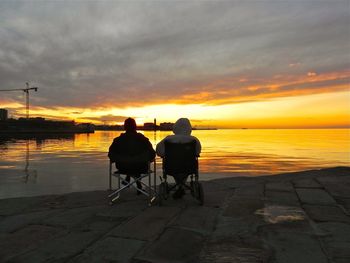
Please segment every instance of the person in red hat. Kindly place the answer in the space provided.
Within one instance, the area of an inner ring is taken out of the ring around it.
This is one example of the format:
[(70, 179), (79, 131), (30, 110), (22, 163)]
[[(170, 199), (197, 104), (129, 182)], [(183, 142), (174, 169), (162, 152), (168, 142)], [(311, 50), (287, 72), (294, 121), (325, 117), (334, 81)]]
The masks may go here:
[[(148, 162), (152, 161), (155, 157), (155, 152), (148, 138), (142, 134), (137, 132), (136, 129), (137, 128), (135, 120), (132, 118), (127, 118), (124, 122), (124, 127), (125, 133), (123, 133), (118, 137), (115, 138), (109, 149), (108, 157), (109, 157), (111, 161), (115, 162), (116, 167), (119, 171), (119, 172), (127, 175), (125, 180), (121, 183), (126, 184), (130, 181), (130, 177), (138, 178), (141, 174), (147, 172), (148, 168)], [(137, 180), (137, 188), (142, 189), (141, 183)], [(139, 190), (137, 193), (140, 194)]]

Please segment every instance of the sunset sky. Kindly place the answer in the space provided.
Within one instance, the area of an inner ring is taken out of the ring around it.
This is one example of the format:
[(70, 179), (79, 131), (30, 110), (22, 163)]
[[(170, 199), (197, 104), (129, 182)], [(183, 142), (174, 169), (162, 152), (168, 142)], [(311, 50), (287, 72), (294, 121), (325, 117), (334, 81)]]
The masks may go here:
[[(30, 115), (54, 119), (73, 119), (78, 122), (117, 123), (130, 116), (136, 118), (139, 125), (157, 118), (158, 122), (173, 121), (180, 117), (188, 117), (194, 125), (233, 128), (315, 128), (350, 127), (350, 1), (276, 1), (249, 1), (0, 1), (0, 89), (13, 89), (24, 88), (27, 81), (40, 89), (30, 94), (31, 106)], [(11, 117), (23, 117), (25, 113), (25, 98), (22, 91), (12, 92), (0, 92), (0, 108), (7, 108)]]

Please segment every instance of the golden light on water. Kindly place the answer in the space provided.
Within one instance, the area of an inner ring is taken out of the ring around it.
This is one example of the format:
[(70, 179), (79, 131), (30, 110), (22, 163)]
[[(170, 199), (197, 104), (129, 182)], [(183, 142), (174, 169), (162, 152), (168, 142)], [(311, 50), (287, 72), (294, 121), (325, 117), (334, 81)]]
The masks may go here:
[[(350, 165), (350, 129), (307, 129), (303, 130), (283, 129), (243, 129), (225, 130), (196, 130), (191, 133), (200, 139), (203, 150), (200, 160), (202, 172), (213, 173), (238, 172), (249, 174), (264, 174), (285, 171), (300, 170), (312, 167), (320, 167), (340, 165)], [(119, 135), (122, 131), (98, 131), (93, 134), (77, 134), (70, 137), (60, 139), (30, 140), (28, 144), (30, 160), (34, 163), (44, 157), (49, 158), (52, 154), (56, 158), (62, 158), (66, 157), (74, 162), (75, 159), (84, 158), (86, 161), (100, 165), (106, 164), (108, 148), (115, 137)], [(25, 158), (25, 141), (20, 140), (9, 147), (2, 148), (2, 162), (22, 162)], [(149, 138), (154, 148), (159, 141), (172, 132), (168, 131), (156, 132), (144, 131), (144, 135)]]
[[(230, 176), (257, 176), (337, 166), (350, 166), (350, 129), (224, 129), (222, 130), (195, 130), (192, 134), (200, 139), (203, 148), (200, 159), (200, 180), (206, 180)], [(38, 138), (26, 140), (20, 139), (0, 140), (1, 157), (0, 162), (0, 198), (9, 197), (95, 190), (105, 190), (109, 181), (107, 176), (109, 161), (107, 155), (108, 149), (114, 138), (119, 135), (121, 131), (98, 131), (93, 134), (79, 134), (48, 138)], [(172, 132), (159, 132), (144, 131), (144, 135), (149, 138), (153, 146), (166, 136)], [(157, 176), (162, 174), (161, 158), (157, 158)]]
[[(243, 174), (269, 174), (286, 171), (307, 169), (312, 167), (342, 165), (350, 165), (350, 129), (307, 129), (303, 130), (283, 129), (271, 129), (225, 130), (215, 131), (205, 130), (192, 131), (192, 134), (200, 139), (203, 149), (200, 160), (202, 172), (213, 173), (221, 173), (238, 172)], [(97, 151), (106, 153), (114, 137), (116, 137), (122, 132), (108, 131), (98, 132), (92, 135), (76, 135), (74, 142), (75, 148), (89, 152)], [(155, 148), (156, 143), (172, 132), (169, 131), (159, 132), (144, 131), (143, 134), (150, 139), (150, 141)]]

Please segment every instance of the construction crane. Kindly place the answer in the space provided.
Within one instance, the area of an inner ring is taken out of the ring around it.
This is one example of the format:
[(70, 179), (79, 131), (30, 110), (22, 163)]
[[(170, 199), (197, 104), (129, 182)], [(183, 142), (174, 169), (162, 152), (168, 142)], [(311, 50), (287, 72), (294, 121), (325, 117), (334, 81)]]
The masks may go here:
[(30, 87), (28, 82), (26, 82), (26, 88), (22, 89), (0, 89), (0, 93), (2, 91), (6, 92), (11, 91), (21, 91), (25, 92), (26, 96), (26, 118), (29, 119), (29, 92), (30, 90), (34, 90), (36, 93), (38, 89), (38, 87)]

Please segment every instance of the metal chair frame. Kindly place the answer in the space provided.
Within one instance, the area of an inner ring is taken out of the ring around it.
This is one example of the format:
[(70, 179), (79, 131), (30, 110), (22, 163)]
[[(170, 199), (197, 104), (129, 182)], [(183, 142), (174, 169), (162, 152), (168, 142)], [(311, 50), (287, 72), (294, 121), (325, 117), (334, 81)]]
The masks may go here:
[[(143, 173), (137, 178), (131, 176), (130, 182), (126, 181), (127, 173), (117, 170), (113, 171), (113, 164), (116, 162), (110, 161), (109, 166), (109, 191), (113, 191), (113, 192), (109, 194), (110, 202), (112, 204), (120, 198), (121, 192), (127, 188), (132, 187), (136, 189), (142, 194), (148, 197), (149, 205), (152, 204), (156, 197), (156, 163), (154, 159), (153, 161), (148, 163), (148, 168), (147, 172)], [(112, 188), (112, 177), (117, 177), (117, 188), (114, 190)], [(137, 187), (136, 182), (140, 182), (146, 189), (141, 189)], [(147, 184), (141, 181), (142, 179), (147, 178), (148, 176)], [(154, 162), (154, 171), (151, 170), (151, 163)], [(152, 184), (152, 180), (151, 176), (153, 172), (154, 176), (153, 185)], [(125, 184), (121, 186), (121, 182), (125, 182)]]

